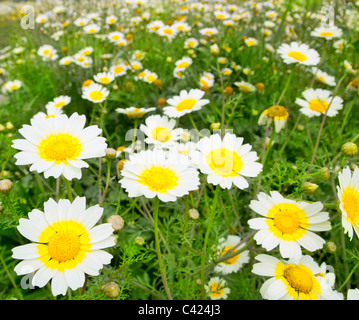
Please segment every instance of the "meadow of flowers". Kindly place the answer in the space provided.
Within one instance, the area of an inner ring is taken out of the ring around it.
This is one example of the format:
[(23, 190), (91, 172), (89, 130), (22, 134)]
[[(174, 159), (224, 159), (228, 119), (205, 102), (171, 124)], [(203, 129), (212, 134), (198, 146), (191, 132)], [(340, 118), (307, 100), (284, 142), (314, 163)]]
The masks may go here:
[(359, 139), (359, 1), (337, 1), (330, 3), (306, 0), (231, 1), (221, 0), (150, 0), (60, 1), (9, 3), (12, 12), (0, 16), (0, 25), (5, 35), (0, 46), (0, 299), (73, 300), (348, 300), (359, 299), (359, 159), (357, 143)]

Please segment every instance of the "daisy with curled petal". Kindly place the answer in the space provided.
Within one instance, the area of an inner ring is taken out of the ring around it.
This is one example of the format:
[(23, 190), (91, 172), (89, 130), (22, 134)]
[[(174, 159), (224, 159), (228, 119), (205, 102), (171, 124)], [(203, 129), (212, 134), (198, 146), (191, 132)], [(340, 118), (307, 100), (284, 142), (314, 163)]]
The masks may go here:
[(271, 191), (270, 196), (262, 192), (258, 194), (258, 200), (252, 200), (249, 206), (252, 210), (264, 217), (251, 219), (247, 222), (252, 229), (259, 230), (254, 237), (255, 241), (264, 248), (269, 251), (279, 246), (279, 251), (283, 258), (300, 258), (302, 255), (302, 247), (308, 251), (313, 252), (323, 247), (325, 240), (320, 237), (312, 231), (327, 231), (331, 229), (331, 225), (329, 219), (329, 214), (326, 212), (322, 212), (323, 206), (322, 202), (309, 203), (302, 201), (297, 201), (284, 198), (278, 191)]
[[(249, 250), (244, 250), (233, 257), (219, 263), (215, 266), (214, 271), (219, 272), (225, 275), (235, 272), (238, 272), (241, 267), (245, 264), (249, 262)], [(217, 247), (217, 251), (219, 252), (220, 258), (226, 254), (236, 246), (241, 240), (241, 238), (237, 236), (231, 235), (227, 237), (227, 239), (223, 238), (219, 239), (219, 244)], [(233, 253), (242, 249), (246, 245), (243, 243), (235, 249)]]
[(332, 40), (333, 38), (337, 38), (342, 36), (343, 33), (341, 29), (333, 25), (334, 26), (324, 27), (318, 27), (314, 29), (311, 33), (311, 36), (316, 37), (323, 38), (327, 40)]
[(48, 102), (45, 107), (47, 111), (48, 114), (57, 114), (59, 109), (60, 111), (64, 106), (68, 105), (71, 101), (71, 97), (70, 96), (62, 95), (53, 99), (53, 101)]
[(209, 281), (207, 285), (205, 285), (205, 289), (208, 295), (210, 296), (211, 300), (227, 299), (229, 292), (230, 294), (230, 289), (226, 286), (227, 284), (225, 280), (218, 277), (214, 277), (209, 280)]
[(61, 174), (68, 180), (75, 178), (80, 179), (82, 175), (81, 168), (87, 168), (88, 164), (84, 161), (85, 159), (101, 157), (105, 156), (105, 149), (108, 148), (104, 138), (99, 136), (102, 131), (98, 126), (94, 125), (84, 128), (86, 120), (85, 115), (79, 115), (76, 112), (69, 117), (64, 114), (57, 114), (56, 116), (47, 118), (39, 117), (31, 119), (31, 125), (24, 125), (18, 132), (26, 139), (19, 139), (13, 140), (12, 148), (22, 150), (15, 155), (17, 165), (31, 165), (30, 171), (43, 172), (45, 178), (51, 177), (58, 178)]
[(82, 87), (82, 98), (90, 101), (94, 103), (100, 103), (104, 101), (105, 101), (109, 94), (109, 90), (100, 84), (96, 83), (93, 83), (86, 87)]
[(342, 224), (344, 228), (344, 234), (348, 233), (350, 240), (352, 240), (353, 234), (353, 229), (356, 234), (359, 238), (359, 170), (357, 166), (352, 173), (349, 167), (345, 167), (338, 175), (339, 184), (337, 187), (337, 192), (339, 200), (339, 208), (341, 212), (342, 216)]
[(264, 110), (261, 114), (258, 120), (258, 124), (261, 125), (265, 125), (270, 126), (274, 120), (275, 132), (279, 133), (284, 126), (286, 125), (289, 115), (289, 114), (285, 107), (277, 105), (274, 105)]
[(302, 94), (305, 99), (297, 98), (295, 102), (301, 107), (300, 111), (304, 114), (309, 117), (319, 116), (326, 113), (328, 117), (333, 117), (337, 115), (339, 110), (343, 109), (343, 99), (340, 97), (331, 97), (331, 92), (327, 90), (319, 89), (313, 89), (311, 88), (306, 90)]
[(242, 81), (238, 81), (240, 82), (235, 82), (234, 85), (236, 85), (239, 89), (241, 91), (246, 93), (248, 92), (252, 92), (256, 91), (256, 87), (250, 83), (248, 82)]
[(308, 45), (304, 44), (300, 44), (296, 42), (292, 42), (289, 44), (283, 44), (279, 47), (277, 51), (280, 55), (284, 62), (287, 64), (297, 63), (305, 65), (316, 65), (320, 62), (320, 57), (317, 51), (308, 47)]
[(191, 112), (200, 110), (203, 106), (209, 103), (209, 99), (202, 99), (205, 93), (201, 90), (197, 89), (192, 89), (188, 92), (185, 90), (181, 90), (179, 96), (175, 96), (167, 100), (167, 103), (171, 106), (167, 106), (163, 108), (164, 113), (169, 117), (173, 118), (177, 118)]
[(318, 275), (321, 271), (321, 269), (314, 259), (308, 255), (303, 256), (299, 259), (291, 259), (287, 261), (280, 260), (274, 257), (264, 254), (260, 254), (254, 258), (260, 262), (253, 264), (252, 273), (262, 276), (272, 277), (265, 281), (261, 287), (260, 292), (263, 298), (269, 300), (315, 300), (324, 299), (329, 296), (331, 296), (333, 292), (330, 286), (324, 277)]
[(166, 147), (173, 144), (180, 139), (180, 136), (183, 130), (180, 128), (175, 129), (176, 121), (175, 119), (170, 119), (166, 116), (156, 115), (152, 115), (145, 119), (145, 124), (141, 124), (139, 129), (147, 136), (145, 140), (146, 143), (151, 144), (162, 147)]
[(249, 187), (247, 180), (243, 177), (255, 177), (262, 171), (262, 164), (255, 161), (258, 159), (256, 152), (250, 151), (253, 147), (249, 144), (243, 144), (243, 138), (239, 138), (235, 135), (231, 133), (226, 133), (222, 140), (220, 134), (214, 134), (209, 137), (205, 137), (199, 140), (197, 144), (197, 148), (201, 154), (198, 166), (201, 172), (207, 175), (207, 182), (214, 185), (220, 185), (220, 187), (230, 189), (233, 184), (240, 189), (245, 189)]
[(142, 151), (136, 154), (131, 154), (125, 163), (121, 173), (122, 178), (119, 182), (126, 191), (129, 197), (135, 197), (144, 196), (147, 198), (153, 198), (157, 196), (162, 202), (173, 202), (179, 197), (186, 195), (191, 191), (197, 190), (200, 183), (197, 170), (189, 166), (187, 158), (183, 155), (165, 151), (161, 149), (150, 150)]
[(75, 290), (82, 287), (85, 282), (85, 274), (92, 276), (97, 276), (104, 265), (111, 263), (112, 255), (103, 250), (115, 245), (115, 238), (112, 234), (114, 230), (111, 223), (102, 224), (95, 226), (103, 214), (103, 208), (97, 205), (86, 209), (86, 197), (76, 197), (72, 203), (66, 199), (61, 199), (56, 203), (52, 198), (44, 203), (44, 212), (35, 209), (28, 213), (28, 218), (20, 218), (17, 230), (26, 238), (33, 242), (31, 243), (12, 248), (13, 258), (23, 260), (15, 266), (15, 272), (19, 275), (34, 273), (31, 281), (33, 286), (44, 287), (51, 279), (51, 290), (54, 296), (67, 293), (67, 289)]

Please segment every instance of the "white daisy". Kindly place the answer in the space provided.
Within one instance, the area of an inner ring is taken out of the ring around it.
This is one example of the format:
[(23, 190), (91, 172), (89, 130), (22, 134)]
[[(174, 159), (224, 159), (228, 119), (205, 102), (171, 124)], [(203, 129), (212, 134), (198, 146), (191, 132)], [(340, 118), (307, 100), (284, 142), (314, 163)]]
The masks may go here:
[(62, 95), (53, 99), (53, 101), (48, 102), (45, 107), (47, 111), (47, 114), (52, 114), (50, 115), (56, 114), (59, 112), (57, 111), (63, 108), (63, 107), (67, 105), (71, 102), (71, 98), (70, 96)]
[(85, 274), (92, 276), (97, 276), (104, 265), (109, 264), (113, 256), (101, 249), (115, 246), (115, 238), (112, 234), (114, 230), (111, 223), (107, 223), (95, 226), (103, 214), (103, 209), (97, 205), (86, 209), (86, 197), (76, 197), (72, 204), (68, 199), (62, 199), (57, 203), (52, 198), (44, 203), (44, 213), (36, 208), (28, 214), (28, 219), (20, 218), (17, 230), (26, 238), (33, 242), (31, 243), (12, 248), (13, 258), (23, 260), (14, 267), (18, 276), (33, 273), (31, 281), (33, 286), (44, 287), (51, 279), (51, 290), (54, 296), (67, 293), (67, 289), (75, 290), (82, 287), (85, 282)]
[(225, 280), (218, 277), (214, 277), (209, 280), (209, 281), (205, 287), (206, 293), (210, 296), (211, 300), (227, 299), (229, 292), (230, 294), (230, 289), (226, 286), (227, 284)]
[(295, 102), (301, 107), (300, 111), (304, 114), (309, 117), (319, 116), (322, 114), (326, 113), (328, 117), (333, 117), (337, 115), (339, 110), (343, 109), (343, 99), (340, 97), (331, 97), (331, 92), (327, 90), (319, 89), (313, 89), (312, 88), (305, 90), (302, 94), (305, 99), (297, 98)]
[(312, 231), (327, 231), (331, 229), (331, 225), (329, 220), (329, 216), (327, 212), (322, 212), (323, 206), (322, 202), (309, 203), (302, 201), (297, 201), (284, 198), (278, 191), (271, 191), (270, 196), (262, 192), (258, 194), (258, 200), (252, 200), (249, 207), (254, 211), (264, 217), (262, 218), (255, 218), (248, 221), (249, 227), (258, 231), (254, 237), (257, 243), (269, 251), (279, 246), (279, 251), (283, 258), (300, 258), (302, 255), (302, 247), (308, 251), (313, 252), (323, 247), (325, 240), (320, 237)]
[(36, 171), (39, 173), (44, 173), (45, 178), (51, 177), (58, 178), (61, 174), (68, 180), (75, 178), (80, 179), (82, 175), (81, 168), (87, 168), (88, 164), (84, 161), (85, 159), (101, 157), (105, 156), (105, 150), (107, 146), (104, 138), (99, 136), (102, 131), (98, 126), (94, 125), (84, 128), (86, 120), (86, 116), (75, 113), (69, 117), (64, 114), (57, 114), (55, 117), (31, 119), (31, 125), (24, 125), (18, 132), (26, 139), (17, 139), (13, 141), (12, 147), (21, 151), (15, 155), (17, 165), (31, 165), (30, 171)]
[(255, 161), (258, 159), (256, 152), (250, 151), (252, 146), (248, 144), (243, 144), (243, 138), (239, 138), (230, 133), (226, 133), (222, 140), (220, 134), (214, 134), (209, 137), (205, 137), (198, 141), (197, 147), (201, 154), (201, 158), (198, 166), (201, 172), (207, 175), (207, 179), (208, 183), (221, 186), (219, 187), (229, 189), (232, 187), (232, 183), (240, 189), (245, 189), (249, 187), (247, 180), (243, 177), (256, 177), (262, 169), (262, 164)]
[[(244, 250), (233, 257), (219, 263), (215, 266), (214, 271), (224, 274), (224, 275), (239, 271), (240, 268), (245, 264), (249, 262), (249, 250)], [(240, 243), (241, 239), (240, 237), (231, 235), (226, 238), (228, 239), (223, 238), (219, 239), (219, 245), (217, 246), (217, 250), (220, 256), (221, 257), (225, 255), (230, 250), (231, 250)], [(246, 245), (243, 243), (235, 249), (234, 249), (233, 253), (242, 249)]]
[(330, 86), (336, 86), (336, 84), (335, 77), (330, 75), (327, 73), (315, 67), (313, 67), (311, 71), (315, 75), (315, 79), (319, 82)]
[(111, 72), (101, 72), (94, 75), (94, 80), (99, 83), (103, 85), (107, 85), (112, 82), (115, 78), (115, 75)]
[(171, 106), (167, 106), (163, 108), (165, 114), (172, 118), (177, 118), (183, 116), (183, 115), (191, 112), (200, 110), (203, 106), (209, 103), (209, 99), (202, 99), (205, 93), (201, 90), (197, 89), (192, 89), (188, 92), (182, 89), (179, 96), (175, 96), (167, 100), (167, 103)]
[(283, 44), (279, 47), (277, 51), (280, 55), (286, 64), (298, 63), (306, 65), (316, 65), (320, 62), (320, 57), (317, 51), (308, 47), (308, 45), (304, 44), (300, 44), (296, 42), (292, 42), (289, 44)]
[(153, 144), (157, 146), (166, 147), (175, 143), (179, 139), (182, 132), (182, 129), (179, 128), (175, 129), (176, 121), (175, 119), (169, 119), (167, 116), (153, 115), (145, 119), (145, 124), (141, 124), (139, 129), (148, 137), (144, 141), (149, 144)]
[(318, 27), (314, 29), (311, 33), (311, 36), (316, 37), (323, 38), (328, 40), (332, 40), (330, 39), (341, 37), (343, 33), (341, 29), (333, 25), (334, 26), (324, 27)]
[(94, 103), (100, 103), (104, 101), (105, 101), (109, 94), (110, 93), (108, 89), (97, 83), (93, 83), (86, 87), (82, 87), (82, 98), (90, 101)]
[(344, 228), (344, 234), (348, 233), (349, 238), (352, 239), (353, 235), (353, 229), (356, 234), (359, 238), (359, 170), (357, 166), (352, 173), (349, 167), (345, 167), (338, 175), (339, 185), (337, 186), (337, 190), (339, 201), (339, 206), (342, 216), (342, 224)]
[(119, 113), (127, 115), (130, 118), (141, 118), (148, 112), (150, 112), (155, 110), (157, 109), (153, 107), (151, 108), (142, 108), (131, 107), (127, 108), (118, 108), (115, 110)]
[(125, 163), (121, 172), (122, 178), (119, 182), (126, 191), (129, 197), (145, 196), (147, 198), (153, 198), (157, 196), (162, 202), (176, 201), (177, 198), (185, 195), (192, 191), (197, 190), (200, 183), (197, 170), (189, 166), (187, 159), (184, 155), (166, 152), (160, 149), (142, 151), (136, 154), (131, 154)]
[(193, 60), (189, 57), (183, 57), (182, 59), (178, 60), (175, 62), (176, 68), (178, 70), (185, 70), (186, 68), (192, 64)]

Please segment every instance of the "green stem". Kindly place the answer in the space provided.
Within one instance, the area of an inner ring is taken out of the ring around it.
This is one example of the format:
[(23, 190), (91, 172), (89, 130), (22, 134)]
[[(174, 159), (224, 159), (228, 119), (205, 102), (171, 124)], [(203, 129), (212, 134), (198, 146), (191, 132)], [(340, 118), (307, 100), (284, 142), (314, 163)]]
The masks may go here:
[(208, 225), (205, 236), (203, 248), (203, 254), (201, 260), (201, 279), (202, 293), (202, 297), (205, 301), (206, 297), (205, 282), (205, 270), (207, 258), (207, 248), (209, 236), (211, 231), (215, 216), (216, 216), (216, 210), (218, 199), (218, 198), (220, 187), (218, 184), (216, 187), (213, 203), (212, 208), (213, 209), (209, 208), (209, 213), (210, 215)]
[(197, 132), (198, 134), (199, 131), (195, 123), (191, 113), (188, 114), (189, 118), (189, 119), (193, 127)]
[(354, 105), (356, 101), (356, 97), (355, 97), (352, 102), (350, 106), (349, 106), (347, 110), (344, 118), (342, 122), (341, 130), (340, 131), (340, 135), (342, 134), (346, 123), (348, 117), (350, 113), (352, 108)]
[(67, 192), (68, 198), (71, 201), (69, 202), (73, 202), (73, 199), (71, 185), (69, 180), (67, 180), (64, 176), (64, 180)]
[(296, 69), (295, 67), (293, 70), (292, 68), (290, 75), (288, 76), (287, 81), (283, 90), (276, 104), (276, 105), (280, 105), (279, 104), (281, 101), (284, 95), (288, 88), (292, 77)]
[(159, 240), (158, 216), (159, 208), (159, 199), (156, 195), (155, 200), (155, 206), (153, 215), (154, 221), (154, 226), (155, 242), (157, 255), (158, 259), (159, 267), (163, 284), (165, 288), (166, 293), (169, 300), (173, 300), (167, 283), (165, 271), (163, 264)]
[(353, 268), (349, 274), (348, 275), (344, 282), (343, 282), (341, 286), (338, 290), (340, 292), (350, 279), (356, 269), (359, 265), (359, 261)]
[(137, 136), (137, 135), (138, 119), (134, 119), (134, 130), (132, 142), (131, 149), (131, 153), (133, 153), (135, 146), (135, 144)]
[(3, 258), (2, 254), (0, 254), (0, 258), (1, 264), (2, 264), (5, 271), (11, 283), (18, 294), (20, 300), (24, 300), (24, 299), (14, 280), (9, 271)]

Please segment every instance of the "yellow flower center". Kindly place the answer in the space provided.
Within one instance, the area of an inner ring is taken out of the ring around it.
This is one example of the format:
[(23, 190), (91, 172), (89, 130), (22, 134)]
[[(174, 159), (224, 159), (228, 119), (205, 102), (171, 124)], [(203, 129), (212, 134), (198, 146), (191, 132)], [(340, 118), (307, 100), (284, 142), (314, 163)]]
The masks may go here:
[(166, 193), (167, 191), (172, 189), (178, 185), (178, 179), (179, 179), (174, 171), (170, 169), (157, 166), (158, 167), (153, 167), (145, 170), (141, 173), (139, 182), (145, 185), (151, 190), (162, 193)]
[(248, 46), (254, 46), (256, 43), (256, 41), (252, 40), (248, 40), (247, 43)]
[(329, 37), (334, 35), (334, 33), (332, 32), (327, 32), (329, 31), (326, 32), (322, 32), (321, 31), (320, 36), (325, 37)]
[(265, 110), (266, 115), (277, 120), (283, 120), (287, 119), (289, 115), (287, 111), (283, 106), (275, 105), (276, 106), (271, 106), (271, 107)]
[(77, 255), (80, 250), (81, 244), (79, 236), (73, 231), (69, 230), (61, 230), (50, 237), (48, 245), (48, 251), (51, 258), (59, 262), (64, 262), (72, 259)]
[(155, 76), (151, 75), (147, 77), (147, 81), (152, 82), (155, 80)]
[(112, 41), (113, 40), (117, 40), (120, 39), (120, 36), (118, 35), (115, 35), (111, 36)]
[(88, 33), (95, 33), (96, 31), (96, 29), (90, 29), (89, 28)]
[(90, 92), (89, 96), (92, 100), (97, 101), (101, 100), (103, 97), (103, 93), (100, 91), (96, 90), (91, 92)]
[(82, 147), (78, 138), (66, 133), (58, 133), (60, 134), (50, 135), (41, 141), (38, 147), (39, 153), (39, 157), (47, 161), (55, 161), (55, 164), (59, 164), (61, 163), (68, 164), (67, 160), (73, 160), (77, 158), (82, 150)]
[(232, 177), (238, 175), (242, 168), (243, 164), (241, 158), (235, 151), (224, 148), (219, 148), (213, 150), (206, 155), (206, 161), (209, 166), (214, 172), (217, 175), (225, 177)]
[(224, 290), (222, 286), (218, 283), (215, 283), (211, 284), (211, 285), (209, 289), (210, 293), (210, 295), (213, 297), (219, 297), (223, 294), (223, 290)]
[(14, 84), (15, 85), (11, 85), (10, 88), (11, 90), (15, 90), (18, 89), (18, 85)]
[(124, 68), (123, 70), (123, 67), (119, 66), (116, 66), (113, 70), (114, 73), (119, 73), (123, 72)]
[(45, 49), (43, 52), (44, 55), (48, 55), (50, 53), (49, 49)]
[(341, 199), (344, 211), (345, 211), (350, 221), (356, 224), (359, 222), (359, 192), (352, 187), (348, 187), (343, 191)]
[(307, 59), (306, 55), (305, 55), (300, 52), (296, 51), (292, 51), (288, 53), (288, 56), (300, 62), (303, 62), (307, 60)]
[(54, 107), (59, 108), (65, 105), (65, 101), (61, 101), (55, 104), (54, 103)]
[(329, 105), (327, 101), (319, 99), (311, 99), (309, 103), (309, 108), (314, 111), (321, 113), (323, 113), (327, 110)]
[(188, 44), (189, 47), (194, 47), (196, 44), (196, 42), (194, 41), (189, 41)]
[[(229, 264), (232, 265), (236, 263), (236, 262), (240, 256), (240, 254), (237, 255), (222, 262), (225, 264)], [(227, 252), (233, 248), (233, 246), (226, 246), (223, 250), (221, 254), (221, 256), (224, 256)], [(233, 251), (231, 254), (235, 252), (237, 251)]]
[(191, 110), (197, 102), (197, 100), (192, 98), (188, 98), (190, 99), (185, 99), (178, 103), (176, 107), (176, 110), (179, 111), (187, 110)]
[(162, 127), (158, 127), (152, 130), (152, 138), (155, 140), (159, 141), (163, 143), (169, 141), (171, 137), (171, 133), (169, 129)]
[(359, 77), (358, 77), (354, 79), (348, 84), (351, 86), (357, 88), (359, 88)]
[(295, 265), (287, 265), (283, 273), (284, 278), (288, 281), (289, 285), (296, 291), (300, 293), (304, 293), (306, 294), (310, 293), (313, 288), (314, 283), (313, 280), (312, 275), (306, 270), (305, 269)]
[(186, 68), (189, 64), (189, 62), (183, 61), (185, 62), (181, 62), (177, 67), (178, 68)]
[(268, 217), (273, 217), (273, 222), (275, 227), (283, 234), (293, 234), (298, 230), (301, 225), (301, 218), (305, 215), (304, 211), (294, 204), (286, 203), (282, 203), (273, 206), (268, 213)]
[(173, 30), (171, 29), (165, 29), (164, 28), (163, 33), (171, 35), (173, 34)]
[(98, 80), (103, 84), (108, 84), (110, 82), (110, 78), (108, 77), (102, 77)]

